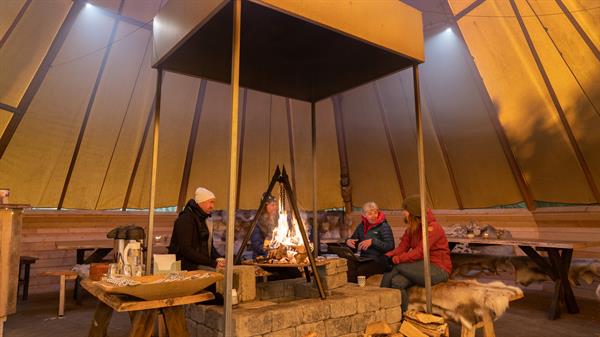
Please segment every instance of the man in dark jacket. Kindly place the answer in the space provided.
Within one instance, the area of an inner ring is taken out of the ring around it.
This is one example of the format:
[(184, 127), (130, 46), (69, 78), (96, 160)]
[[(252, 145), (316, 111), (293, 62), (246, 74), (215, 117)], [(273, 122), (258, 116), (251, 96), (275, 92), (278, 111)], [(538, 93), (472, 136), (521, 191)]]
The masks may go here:
[(349, 260), (347, 261), (348, 265), (347, 277), (349, 282), (357, 282), (357, 276), (369, 276), (385, 272), (388, 267), (387, 259), (384, 254), (391, 250), (395, 246), (393, 234), (391, 228), (387, 222), (384, 213), (379, 210), (377, 205), (373, 202), (368, 202), (363, 205), (362, 212), (362, 222), (358, 225), (353, 234), (350, 238), (346, 240), (346, 245), (353, 249), (357, 249), (360, 253), (362, 257), (370, 257), (374, 260), (360, 263)]
[(221, 258), (217, 264), (217, 259), (222, 257), (213, 246), (212, 223), (205, 221), (210, 217), (215, 205), (215, 195), (207, 189), (200, 187), (196, 190), (194, 199), (190, 199), (179, 215), (175, 222), (169, 248), (169, 253), (176, 254), (177, 260), (181, 260), (181, 266), (183, 270), (193, 270), (211, 268), (223, 268), (225, 263)]

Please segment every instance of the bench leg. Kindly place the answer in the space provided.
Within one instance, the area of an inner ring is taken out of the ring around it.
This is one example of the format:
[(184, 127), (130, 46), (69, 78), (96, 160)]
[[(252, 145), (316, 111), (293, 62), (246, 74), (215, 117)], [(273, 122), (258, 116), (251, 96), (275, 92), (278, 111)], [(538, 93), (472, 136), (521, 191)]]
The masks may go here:
[(475, 329), (470, 329), (462, 325), (461, 330), (461, 337), (475, 337)]
[(91, 327), (89, 332), (88, 337), (105, 337), (109, 323), (113, 313), (113, 309), (104, 303), (99, 301), (93, 318)]
[[(129, 337), (151, 337), (154, 329), (154, 323), (156, 319), (158, 311), (157, 309), (151, 309), (147, 310), (136, 311), (133, 316), (132, 325), (129, 335)], [(172, 336), (177, 336), (176, 334)]]
[(164, 315), (168, 335), (171, 336), (185, 337), (190, 335), (188, 334), (184, 311), (182, 306), (178, 306), (172, 307), (163, 308), (162, 311)]
[(157, 327), (158, 337), (168, 337), (168, 336), (165, 323), (165, 317), (163, 313), (159, 313), (157, 321)]
[(2, 317), (0, 317), (0, 337), (3, 337), (4, 322), (6, 321), (6, 317), (4, 316)]
[(493, 322), (493, 320), (489, 311), (485, 310), (483, 314), (483, 331), (484, 337), (496, 337)]
[(65, 295), (66, 277), (65, 275), (64, 275), (60, 275), (60, 286), (59, 301), (58, 316), (60, 317), (64, 316)]

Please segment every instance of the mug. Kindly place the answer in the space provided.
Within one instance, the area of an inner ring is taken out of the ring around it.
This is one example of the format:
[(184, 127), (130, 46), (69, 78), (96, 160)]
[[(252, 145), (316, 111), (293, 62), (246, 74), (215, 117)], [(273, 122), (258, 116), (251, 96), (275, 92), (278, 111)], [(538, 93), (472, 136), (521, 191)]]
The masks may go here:
[(365, 287), (366, 285), (366, 276), (359, 276), (357, 277), (358, 279), (358, 285), (361, 287)]

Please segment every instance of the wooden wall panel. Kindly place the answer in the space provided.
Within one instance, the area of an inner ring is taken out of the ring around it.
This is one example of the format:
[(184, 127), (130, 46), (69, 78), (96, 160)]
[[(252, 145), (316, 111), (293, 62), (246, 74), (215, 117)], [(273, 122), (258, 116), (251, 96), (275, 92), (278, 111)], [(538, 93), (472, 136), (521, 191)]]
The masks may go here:
[[(37, 262), (31, 266), (30, 286), (29, 290), (32, 294), (45, 292), (58, 291), (59, 286), (56, 278), (40, 276), (42, 272), (49, 271), (70, 270), (76, 262), (76, 252), (72, 250), (56, 250), (55, 242), (59, 241), (97, 240), (106, 238), (106, 233), (114, 227), (130, 224), (138, 225), (143, 227), (147, 226), (148, 218), (147, 214), (143, 212), (73, 211), (28, 211), (24, 213), (20, 256), (32, 256), (40, 258)], [(176, 217), (175, 213), (161, 213), (156, 215), (155, 226), (155, 236), (159, 235), (166, 236), (170, 239), (173, 223)], [(164, 252), (165, 248), (159, 248), (158, 253)]]

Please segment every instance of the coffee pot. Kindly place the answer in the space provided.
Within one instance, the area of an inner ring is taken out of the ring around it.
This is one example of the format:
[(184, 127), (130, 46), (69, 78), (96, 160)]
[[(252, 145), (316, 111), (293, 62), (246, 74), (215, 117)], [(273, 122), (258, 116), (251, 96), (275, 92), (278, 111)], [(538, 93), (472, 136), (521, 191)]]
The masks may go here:
[(128, 225), (114, 228), (107, 234), (107, 238), (110, 238), (114, 239), (114, 259), (117, 266), (117, 273), (120, 274), (130, 276), (141, 276), (143, 273), (143, 266), (142, 255), (143, 241), (145, 237), (145, 233), (143, 228), (135, 225)]

